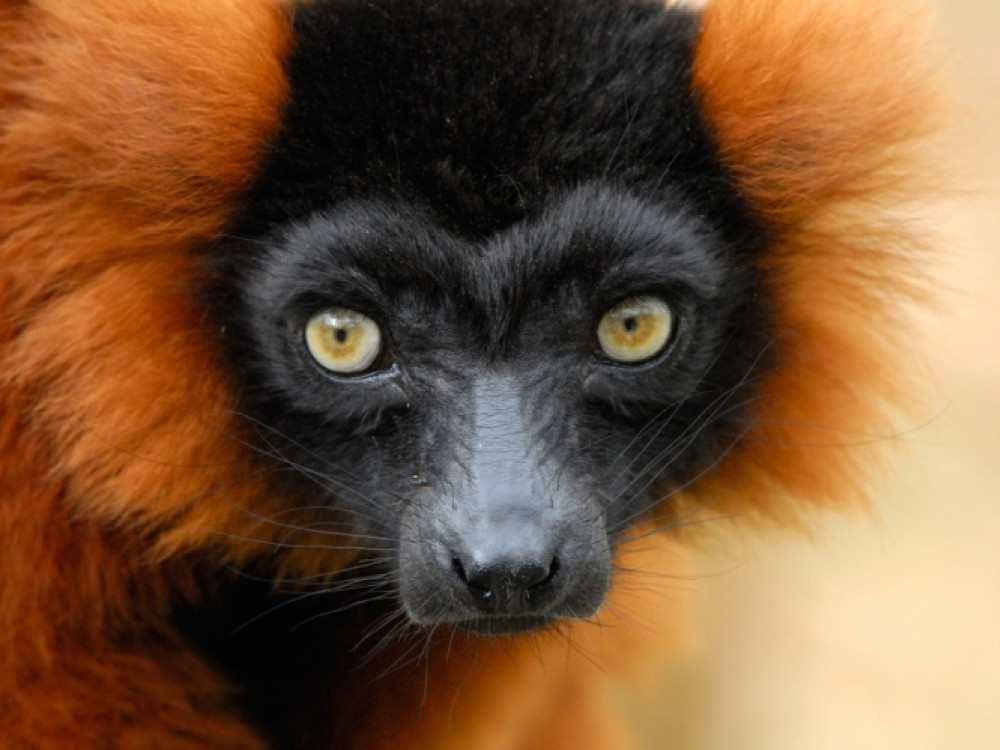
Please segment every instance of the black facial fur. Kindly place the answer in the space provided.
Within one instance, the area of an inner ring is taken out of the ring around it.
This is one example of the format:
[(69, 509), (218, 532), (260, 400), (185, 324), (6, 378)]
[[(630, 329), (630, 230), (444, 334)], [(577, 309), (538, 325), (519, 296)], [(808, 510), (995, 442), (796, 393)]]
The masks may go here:
[[(595, 613), (609, 585), (611, 551), (626, 529), (718, 461), (742, 434), (753, 380), (764, 365), (771, 335), (763, 285), (753, 262), (762, 233), (746, 216), (718, 159), (689, 84), (697, 15), (652, 2), (471, 0), (339, 2), (305, 4), (295, 12), (296, 47), (288, 64), (292, 92), (281, 133), (238, 221), (216, 251), (220, 282), (211, 290), (246, 411), (265, 438), (264, 451), (300, 468), (302, 481), (289, 487), (289, 506), (333, 505), (351, 511), (362, 534), (383, 540), (380, 554), (410, 620), (421, 624), (454, 623), (482, 632), (510, 632)], [(328, 307), (350, 308), (371, 317), (383, 332), (383, 349), (369, 370), (358, 375), (334, 375), (313, 362), (301, 333), (310, 316)], [(675, 314), (676, 328), (664, 351), (638, 365), (617, 364), (601, 352), (594, 331), (612, 305), (639, 294), (663, 298)]]

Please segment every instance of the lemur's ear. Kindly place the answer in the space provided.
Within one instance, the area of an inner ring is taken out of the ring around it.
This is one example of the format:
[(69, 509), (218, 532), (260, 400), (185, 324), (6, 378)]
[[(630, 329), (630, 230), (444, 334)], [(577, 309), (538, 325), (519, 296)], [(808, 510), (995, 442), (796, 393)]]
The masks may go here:
[(696, 493), (700, 502), (711, 496), (714, 510), (738, 501), (742, 509), (787, 521), (799, 510), (781, 499), (792, 496), (821, 504), (843, 504), (864, 495), (864, 480), (876, 463), (867, 447), (894, 436), (892, 408), (907, 397), (910, 366), (900, 345), (900, 299), (921, 294), (918, 267), (921, 243), (911, 223), (894, 220), (891, 211), (926, 191), (930, 176), (926, 137), (940, 126), (941, 101), (933, 56), (927, 54), (926, 6), (897, 0), (714, 0), (705, 8), (694, 63), (694, 85), (725, 161), (755, 216), (772, 235), (761, 262), (775, 303), (779, 335), (772, 345), (779, 366), (759, 386), (750, 433)]

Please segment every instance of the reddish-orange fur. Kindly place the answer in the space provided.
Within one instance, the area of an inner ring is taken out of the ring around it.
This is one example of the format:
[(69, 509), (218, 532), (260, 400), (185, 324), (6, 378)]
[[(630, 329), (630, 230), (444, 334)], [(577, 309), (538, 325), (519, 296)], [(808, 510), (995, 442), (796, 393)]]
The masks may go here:
[[(233, 713), (229, 686), (183, 645), (168, 623), (169, 598), (209, 596), (187, 559), (193, 551), (222, 565), (270, 555), (279, 571), (312, 574), (337, 570), (345, 553), (301, 545), (311, 540), (260, 521), (283, 510), (240, 443), (233, 402), (192, 291), (198, 283), (197, 250), (220, 232), (277, 121), (286, 91), (280, 65), (289, 41), (286, 15), (266, 0), (2, 0), (0, 18), (0, 747), (252, 748), (261, 742)], [(708, 9), (695, 65), (696, 87), (725, 154), (753, 211), (775, 236), (766, 260), (784, 333), (775, 346), (781, 368), (763, 383), (753, 430), (714, 473), (688, 493), (689, 502), (790, 520), (803, 502), (833, 503), (856, 494), (866, 455), (854, 446), (888, 431), (883, 402), (896, 391), (895, 299), (910, 289), (913, 244), (885, 220), (884, 206), (908, 194), (910, 145), (926, 131), (933, 109), (909, 16), (891, 0), (715, 0)], [(587, 645), (581, 657), (559, 635), (481, 644), (458, 637), (425, 665), (364, 687), (345, 683), (332, 713), (361, 711), (360, 692), (377, 707), (354, 738), (365, 748), (629, 748), (628, 734), (601, 708), (602, 670), (635, 662), (676, 635), (673, 626), (641, 637), (606, 614), (601, 625), (574, 624), (569, 640)], [(645, 622), (658, 608), (653, 598), (632, 600), (619, 588), (609, 610)], [(634, 566), (669, 572), (675, 560), (646, 550)]]
[(927, 191), (928, 137), (938, 124), (941, 103), (935, 94), (933, 60), (925, 55), (926, 3), (858, 0), (717, 0), (706, 7), (695, 67), (695, 85), (723, 153), (753, 211), (774, 236), (764, 263), (776, 303), (780, 335), (773, 348), (781, 366), (761, 383), (752, 429), (719, 470), (698, 486), (692, 503), (712, 502), (714, 512), (724, 508), (793, 523), (805, 505), (844, 505), (864, 497), (880, 444), (895, 434), (893, 411), (906, 402), (911, 384), (900, 307), (921, 296), (918, 264), (922, 243), (905, 214), (892, 212)]

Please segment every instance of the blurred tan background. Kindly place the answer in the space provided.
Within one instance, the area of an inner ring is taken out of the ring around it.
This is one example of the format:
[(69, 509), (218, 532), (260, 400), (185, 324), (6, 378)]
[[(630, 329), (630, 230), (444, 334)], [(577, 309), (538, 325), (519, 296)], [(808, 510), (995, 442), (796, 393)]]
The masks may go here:
[(685, 584), (701, 599), (700, 663), (679, 664), (633, 708), (642, 714), (648, 747), (705, 750), (991, 750), (1000, 749), (1000, 0), (940, 0), (937, 40), (955, 62), (951, 76), (971, 111), (948, 139), (966, 195), (928, 210), (927, 226), (939, 234), (945, 254), (934, 274), (945, 294), (941, 311), (921, 317), (921, 344), (937, 379), (926, 413), (915, 417), (892, 477), (887, 478), (876, 519), (829, 519), (810, 540), (774, 534), (751, 546), (709, 554), (696, 562), (699, 576)]

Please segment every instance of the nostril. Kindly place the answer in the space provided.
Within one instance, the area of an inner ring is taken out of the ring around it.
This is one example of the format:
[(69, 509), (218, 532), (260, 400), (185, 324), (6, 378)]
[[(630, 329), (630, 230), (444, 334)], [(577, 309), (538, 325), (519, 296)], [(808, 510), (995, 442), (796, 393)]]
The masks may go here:
[(452, 570), (459, 579), (470, 588), (489, 592), (492, 587), (493, 581), (492, 577), (488, 571), (485, 576), (482, 573), (475, 571), (470, 575), (465, 566), (459, 558), (453, 558), (451, 562)]
[(547, 568), (544, 569), (540, 567), (537, 570), (537, 580), (526, 583), (528, 593), (538, 590), (550, 583), (557, 574), (560, 567), (560, 562), (558, 557), (554, 557)]
[(492, 580), (488, 577), (477, 576), (474, 572), (471, 578), (460, 558), (454, 557), (451, 561), (451, 568), (456, 577), (461, 581), (465, 588), (472, 596), (478, 608), (487, 613), (496, 610), (496, 597), (491, 586)]
[(515, 587), (526, 590), (544, 585), (550, 578), (552, 574), (552, 564), (546, 565), (539, 563), (517, 565), (511, 572), (512, 581)]
[(468, 583), (468, 579), (463, 565), (460, 559), (456, 557), (457, 558), (452, 558), (451, 563), (452, 570), (462, 582)]
[(535, 606), (552, 590), (553, 586), (551, 585), (559, 570), (560, 564), (558, 558), (553, 558), (547, 569), (544, 569), (544, 573), (542, 576), (543, 569), (539, 568), (538, 571), (540, 573), (535, 580), (526, 584), (523, 594), (525, 607)]

